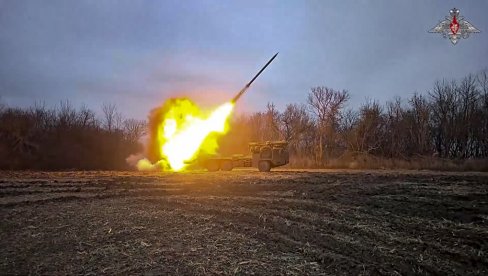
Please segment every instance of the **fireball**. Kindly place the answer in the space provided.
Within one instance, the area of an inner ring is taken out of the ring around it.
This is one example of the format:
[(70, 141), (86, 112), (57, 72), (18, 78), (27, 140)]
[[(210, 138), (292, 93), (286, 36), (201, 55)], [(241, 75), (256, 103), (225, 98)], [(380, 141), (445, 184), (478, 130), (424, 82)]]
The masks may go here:
[(140, 160), (137, 167), (141, 170), (160, 167), (174, 171), (180, 171), (184, 170), (188, 162), (196, 158), (199, 153), (214, 154), (218, 147), (215, 133), (222, 134), (226, 133), (228, 129), (227, 121), (235, 105), (231, 102), (225, 103), (210, 112), (203, 112), (192, 102), (188, 99), (171, 99), (164, 105), (155, 111), (150, 121), (153, 120), (153, 134), (150, 143), (154, 144), (152, 149), (157, 151), (158, 160), (154, 164), (146, 159)]
[(160, 168), (178, 171), (184, 170), (188, 163), (195, 159), (201, 153), (214, 154), (218, 146), (216, 136), (212, 133), (217, 133), (224, 134), (228, 130), (227, 120), (232, 112), (234, 105), (247, 90), (256, 79), (278, 55), (277, 52), (261, 69), (237, 94), (231, 101), (220, 106), (213, 111), (207, 114), (203, 113), (193, 102), (185, 98), (168, 100), (163, 106), (152, 111), (149, 119), (150, 136), (148, 146), (148, 152), (149, 159), (143, 159), (138, 161), (137, 168), (141, 170)]

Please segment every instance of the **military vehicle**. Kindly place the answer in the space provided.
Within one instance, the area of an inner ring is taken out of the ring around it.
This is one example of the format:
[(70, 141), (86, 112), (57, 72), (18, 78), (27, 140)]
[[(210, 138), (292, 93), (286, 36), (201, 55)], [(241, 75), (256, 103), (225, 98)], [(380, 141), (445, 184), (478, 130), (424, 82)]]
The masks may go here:
[(202, 157), (198, 158), (198, 163), (209, 171), (216, 171), (220, 170), (225, 171), (230, 171), (234, 168), (241, 167), (256, 167), (262, 172), (269, 172), (273, 168), (288, 164), (289, 160), (289, 155), (286, 141), (269, 141), (256, 143), (258, 142), (249, 143), (250, 156), (239, 155), (237, 154), (230, 157), (210, 156)]

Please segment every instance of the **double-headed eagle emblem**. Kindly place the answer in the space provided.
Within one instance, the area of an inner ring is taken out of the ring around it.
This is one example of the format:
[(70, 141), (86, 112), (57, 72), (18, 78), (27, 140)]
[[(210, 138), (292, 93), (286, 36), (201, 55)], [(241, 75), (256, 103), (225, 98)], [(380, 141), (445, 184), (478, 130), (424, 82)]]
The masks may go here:
[(445, 38), (447, 38), (455, 45), (461, 37), (465, 39), (468, 38), (471, 33), (479, 33), (480, 31), (470, 23), (464, 19), (464, 17), (459, 15), (460, 11), (454, 8), (449, 11), (450, 15), (445, 17), (445, 19), (440, 22), (433, 28), (428, 32), (435, 33), (440, 33)]

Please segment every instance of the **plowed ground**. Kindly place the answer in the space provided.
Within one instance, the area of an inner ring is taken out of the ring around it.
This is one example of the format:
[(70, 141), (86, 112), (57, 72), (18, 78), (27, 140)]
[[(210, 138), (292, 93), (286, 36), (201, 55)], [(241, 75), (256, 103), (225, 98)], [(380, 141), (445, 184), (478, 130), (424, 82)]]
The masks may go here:
[(152, 173), (122, 172), (71, 172), (53, 173), (31, 172), (0, 172), (0, 274), (160, 274), (317, 274), (336, 275), (381, 274), (390, 275), (431, 274), (488, 275), (488, 175), (479, 173), (464, 174), (417, 172), (280, 171), (268, 173), (243, 170), (230, 172)]

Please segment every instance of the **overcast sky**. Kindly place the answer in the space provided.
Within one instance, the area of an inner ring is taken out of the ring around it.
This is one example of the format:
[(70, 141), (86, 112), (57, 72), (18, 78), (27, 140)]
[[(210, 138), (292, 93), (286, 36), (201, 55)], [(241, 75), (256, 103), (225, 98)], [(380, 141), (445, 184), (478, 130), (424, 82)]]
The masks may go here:
[[(383, 102), (396, 96), (408, 97), (415, 91), (426, 92), (436, 79), (457, 78), (488, 67), (488, 1), (284, 1), (209, 1), (150, 1), (68, 0), (52, 1), (0, 0), (0, 100), (11, 106), (28, 106), (39, 100), (52, 106), (67, 98), (76, 105), (83, 103), (96, 110), (105, 102), (116, 103), (125, 115), (142, 119), (147, 116), (148, 111), (171, 96), (189, 96), (202, 105), (215, 105), (228, 100), (247, 82), (274, 53), (280, 52), (277, 58), (252, 86), (239, 105), (239, 111), (263, 110), (267, 102), (273, 102), (280, 108), (291, 102), (305, 103), (309, 87), (321, 85), (349, 90), (351, 97), (350, 106), (354, 106), (368, 98)], [(462, 40), (455, 46), (439, 35), (427, 32), (454, 7), (460, 9), (462, 15), (482, 32)]]

